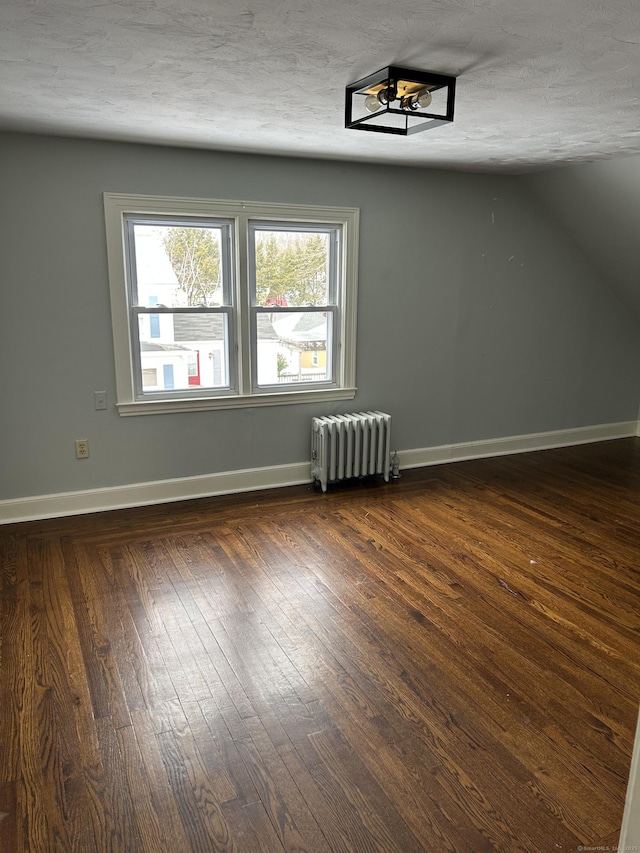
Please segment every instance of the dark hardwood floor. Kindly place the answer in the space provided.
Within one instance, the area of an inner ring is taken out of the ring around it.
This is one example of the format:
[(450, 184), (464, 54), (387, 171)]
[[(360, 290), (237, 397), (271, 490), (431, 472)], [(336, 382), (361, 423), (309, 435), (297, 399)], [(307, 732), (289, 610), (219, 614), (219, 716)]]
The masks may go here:
[(405, 472), (399, 483), (338, 486), (325, 496), (307, 487), (0, 527), (0, 851), (40, 853), (182, 853), (220, 851), (353, 851), (552, 852), (615, 844), (621, 823), (640, 693), (640, 438)]

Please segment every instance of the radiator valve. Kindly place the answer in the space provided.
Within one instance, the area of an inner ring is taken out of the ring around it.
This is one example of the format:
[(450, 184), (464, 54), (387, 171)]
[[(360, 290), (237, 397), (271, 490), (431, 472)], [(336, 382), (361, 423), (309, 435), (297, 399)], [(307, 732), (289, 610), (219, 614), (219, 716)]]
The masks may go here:
[(391, 475), (392, 479), (398, 479), (401, 477), (400, 470), (400, 462), (399, 457), (397, 451), (394, 451), (391, 456)]

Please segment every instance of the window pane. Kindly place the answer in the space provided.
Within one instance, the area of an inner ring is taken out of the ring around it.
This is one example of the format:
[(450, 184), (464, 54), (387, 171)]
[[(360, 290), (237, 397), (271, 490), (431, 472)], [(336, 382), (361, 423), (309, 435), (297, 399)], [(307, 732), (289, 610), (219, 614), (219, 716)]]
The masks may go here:
[(330, 232), (310, 232), (260, 229), (255, 228), (255, 246), (256, 305), (265, 307), (270, 305), (295, 307), (312, 306), (321, 306), (329, 304)]
[(299, 383), (327, 382), (332, 380), (331, 354), (331, 326), (333, 314), (329, 312), (285, 312), (279, 313), (257, 312), (257, 382), (259, 386), (272, 385), (289, 385)]
[(221, 258), (222, 227), (186, 226), (171, 226), (134, 223), (133, 228), (137, 291), (137, 298), (133, 304), (144, 306), (156, 304), (168, 307), (192, 307), (203, 306), (214, 307), (224, 304), (223, 265)]
[[(141, 314), (138, 318), (138, 336), (139, 358), (143, 392), (169, 390), (229, 387), (228, 352), (228, 323), (226, 314), (176, 313), (159, 315)], [(153, 337), (151, 319), (158, 316), (160, 337)]]

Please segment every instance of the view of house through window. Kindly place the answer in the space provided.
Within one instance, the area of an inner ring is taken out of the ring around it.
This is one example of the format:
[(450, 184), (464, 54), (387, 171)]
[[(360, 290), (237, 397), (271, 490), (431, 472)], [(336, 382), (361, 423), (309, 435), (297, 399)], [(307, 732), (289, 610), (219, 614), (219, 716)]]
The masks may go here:
[[(167, 200), (105, 195), (119, 402), (125, 405), (151, 401), (181, 401), (198, 398), (222, 405), (249, 405), (248, 398), (262, 397), (269, 402), (284, 402), (286, 396), (347, 390), (354, 393), (355, 274), (357, 211), (327, 208), (301, 208), (299, 221), (285, 206), (175, 199), (174, 213), (165, 214)], [(346, 398), (344, 394), (326, 399)]]

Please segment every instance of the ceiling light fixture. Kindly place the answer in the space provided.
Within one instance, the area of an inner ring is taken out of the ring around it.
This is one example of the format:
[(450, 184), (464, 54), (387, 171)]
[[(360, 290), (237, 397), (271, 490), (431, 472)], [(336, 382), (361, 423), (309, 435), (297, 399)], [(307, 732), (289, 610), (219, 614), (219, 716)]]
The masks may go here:
[(346, 87), (345, 127), (349, 128), (400, 135), (409, 135), (453, 121), (456, 78), (452, 76), (403, 68), (396, 66), (389, 66)]

